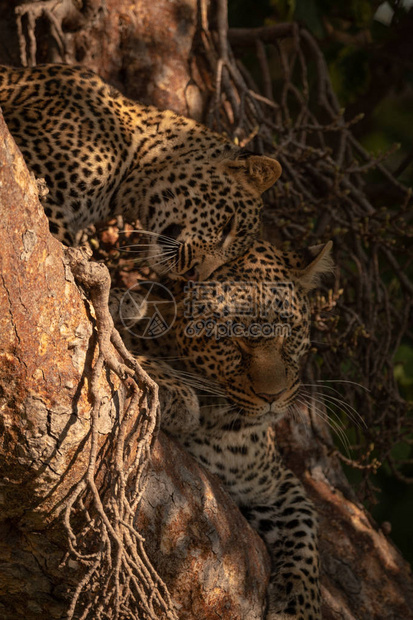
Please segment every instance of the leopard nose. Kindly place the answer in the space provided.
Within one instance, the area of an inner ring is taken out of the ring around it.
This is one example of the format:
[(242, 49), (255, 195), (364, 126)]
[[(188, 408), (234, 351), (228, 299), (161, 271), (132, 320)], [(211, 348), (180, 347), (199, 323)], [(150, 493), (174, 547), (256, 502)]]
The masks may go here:
[(272, 403), (280, 399), (283, 394), (288, 390), (286, 389), (282, 389), (281, 391), (274, 393), (256, 393), (258, 394), (256, 395), (270, 403)]

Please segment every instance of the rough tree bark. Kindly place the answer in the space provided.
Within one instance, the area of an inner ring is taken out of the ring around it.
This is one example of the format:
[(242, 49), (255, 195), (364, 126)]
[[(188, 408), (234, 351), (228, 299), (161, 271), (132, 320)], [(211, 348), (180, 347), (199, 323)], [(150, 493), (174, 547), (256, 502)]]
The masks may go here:
[[(145, 0), (86, 0), (79, 2), (75, 0), (48, 0), (12, 3), (7, 0), (0, 0), (0, 62), (10, 65), (32, 65), (47, 62), (66, 62), (84, 64), (124, 92), (128, 97), (197, 118), (201, 118), (203, 103), (201, 93), (194, 80), (189, 78), (188, 71), (191, 66), (192, 45), (197, 23), (197, 0), (180, 0), (149, 2)], [(17, 4), (17, 20), (14, 10)]]
[[(77, 586), (82, 568), (73, 556), (60, 566), (69, 546), (60, 517), (63, 502), (88, 465), (91, 405), (88, 387), (95, 346), (90, 312), (77, 289), (60, 245), (48, 235), (46, 222), (36, 198), (36, 191), (3, 125), (1, 142), (2, 182), (1, 221), (2, 290), (0, 380), (2, 422), (0, 466), (3, 477), (1, 519), (0, 615), (6, 619), (51, 617), (62, 618), (68, 603), (67, 591)], [(264, 549), (215, 480), (211, 479), (166, 437), (161, 436), (154, 449), (140, 512), (136, 516), (135, 526), (146, 536), (146, 548), (153, 564), (179, 606), (178, 618), (216, 618), (215, 609), (225, 618), (260, 618), (269, 564)], [(37, 45), (33, 46), (33, 24), (26, 13), (21, 22), (26, 44), (26, 61), (79, 61), (90, 67), (131, 96), (199, 118), (203, 104), (202, 89), (194, 84), (194, 69), (191, 59), (197, 4), (195, 0), (149, 3), (143, 0), (76, 3), (64, 0), (55, 15), (62, 33), (43, 11), (37, 24)], [(325, 448), (328, 430), (308, 414), (305, 421), (287, 421), (276, 430), (288, 464), (303, 481), (319, 513), (324, 618), (356, 620), (413, 618), (413, 583), (410, 570), (387, 536), (357, 503), (336, 459)], [(109, 447), (120, 406), (115, 396), (122, 388), (121, 380), (109, 372), (99, 384), (108, 404), (100, 422), (100, 441)], [(20, 64), (19, 38), (11, 3), (0, 2), (4, 63)]]

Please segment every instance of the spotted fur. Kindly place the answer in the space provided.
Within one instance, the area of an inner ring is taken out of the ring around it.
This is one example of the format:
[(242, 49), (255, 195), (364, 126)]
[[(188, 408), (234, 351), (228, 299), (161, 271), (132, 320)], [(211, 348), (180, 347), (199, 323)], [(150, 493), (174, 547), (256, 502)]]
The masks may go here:
[(76, 233), (90, 224), (120, 213), (132, 220), (139, 220), (143, 228), (151, 233), (148, 237), (148, 255), (153, 267), (161, 273), (166, 272), (173, 278), (183, 277), (202, 280), (222, 264), (245, 251), (258, 231), (262, 203), (261, 194), (276, 181), (281, 172), (280, 164), (271, 158), (249, 155), (221, 136), (190, 119), (128, 100), (86, 68), (63, 65), (40, 65), (23, 69), (0, 67), (0, 103), (5, 119), (29, 166), (36, 176), (45, 178), (49, 193), (44, 199), (44, 207), (49, 218), (51, 231), (63, 241), (71, 244)]
[(114, 321), (114, 325), (118, 330), (122, 330), (134, 327), (145, 315), (148, 309), (144, 296), (139, 292), (132, 290), (126, 291), (120, 288), (113, 288), (110, 290), (109, 305), (109, 310)]
[[(331, 244), (313, 248), (302, 254), (281, 252), (265, 242), (257, 242), (244, 256), (218, 269), (214, 275), (215, 287), (209, 282), (191, 286), (182, 303), (173, 334), (169, 331), (169, 349), (164, 341), (152, 343), (152, 350), (158, 355), (166, 350), (178, 352), (187, 371), (199, 373), (199, 378), (184, 373), (179, 380), (195, 387), (201, 406), (198, 426), (187, 429), (185, 423), (177, 430), (168, 426), (178, 413), (182, 417), (183, 404), (179, 406), (179, 389), (175, 389), (175, 412), (169, 412), (163, 427), (176, 436), (196, 459), (220, 478), (249, 521), (265, 541), (271, 555), (272, 567), (265, 620), (320, 620), (319, 563), (317, 545), (317, 527), (315, 511), (299, 480), (283, 463), (276, 444), (274, 422), (293, 410), (300, 386), (299, 365), (309, 347), (309, 312), (308, 291), (316, 285), (318, 276), (332, 267), (328, 255)], [(189, 312), (188, 293), (193, 294), (194, 288), (203, 289), (201, 311), (223, 326), (228, 321), (243, 323), (246, 328), (254, 323), (283, 323), (290, 326), (289, 334), (279, 334), (274, 337), (221, 336), (219, 340), (204, 330), (196, 330)], [(254, 287), (260, 291), (258, 317), (245, 312), (255, 294)], [(285, 283), (291, 283), (290, 294), (285, 296)], [(174, 370), (171, 377), (179, 377), (179, 370)], [(148, 371), (156, 375), (156, 365)], [(201, 378), (205, 379), (204, 391)]]

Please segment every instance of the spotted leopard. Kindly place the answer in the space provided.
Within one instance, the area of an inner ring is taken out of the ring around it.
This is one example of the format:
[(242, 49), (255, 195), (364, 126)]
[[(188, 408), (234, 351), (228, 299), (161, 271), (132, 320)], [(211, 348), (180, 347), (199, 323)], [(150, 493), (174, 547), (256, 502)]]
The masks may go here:
[(262, 193), (277, 180), (281, 172), (280, 164), (272, 158), (247, 154), (234, 144), (193, 120), (129, 100), (87, 68), (64, 65), (40, 65), (23, 69), (0, 67), (0, 105), (9, 128), (34, 175), (45, 178), (49, 191), (43, 202), (52, 232), (64, 242), (71, 244), (77, 232), (90, 224), (120, 213), (132, 220), (138, 220), (147, 232), (146, 245), (152, 268), (173, 278), (204, 279), (222, 264), (241, 254), (251, 243), (259, 228)]
[[(173, 411), (165, 402), (163, 427), (177, 438), (196, 459), (214, 474), (218, 475), (249, 521), (264, 539), (271, 555), (272, 567), (265, 620), (321, 620), (316, 514), (300, 482), (283, 463), (277, 448), (274, 423), (295, 410), (300, 388), (300, 363), (308, 350), (310, 329), (308, 291), (315, 287), (320, 275), (331, 269), (330, 244), (314, 247), (302, 253), (281, 252), (265, 242), (256, 242), (244, 256), (219, 268), (211, 281), (188, 284), (174, 327), (165, 338), (150, 342), (151, 351), (158, 356), (173, 351), (181, 356), (186, 373), (180, 374), (180, 369), (168, 371), (164, 364), (161, 376), (157, 375), (156, 362), (140, 357), (150, 374), (168, 389), (169, 384), (173, 393)], [(202, 408), (197, 409), (188, 391), (193, 386)], [(237, 334), (229, 331), (229, 324), (241, 326)], [(179, 381), (186, 385), (180, 400)], [(187, 406), (189, 411), (187, 426), (183, 412)], [(273, 326), (273, 330), (261, 329), (265, 326)], [(193, 316), (198, 307), (200, 316)]]

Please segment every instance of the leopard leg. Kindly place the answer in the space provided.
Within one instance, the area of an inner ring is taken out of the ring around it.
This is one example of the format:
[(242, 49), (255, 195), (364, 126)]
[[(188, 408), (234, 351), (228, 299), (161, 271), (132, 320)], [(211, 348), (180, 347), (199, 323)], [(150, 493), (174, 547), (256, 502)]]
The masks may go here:
[[(71, 246), (76, 245), (76, 236), (72, 226), (68, 212), (71, 208), (66, 205), (67, 208), (56, 203), (51, 196), (45, 180), (42, 176), (37, 176), (36, 181), (38, 192), (38, 196), (49, 222), (49, 230), (61, 243), (67, 246)], [(31, 159), (30, 151), (22, 148), (22, 152), (27, 162), (26, 158)]]
[(62, 215), (62, 210), (49, 199), (44, 207), (49, 221), (49, 229), (53, 236), (57, 238), (61, 243), (67, 246), (71, 246), (75, 245), (75, 236), (71, 233), (65, 220)]
[(284, 469), (280, 476), (276, 495), (270, 503), (243, 509), (244, 514), (266, 543), (271, 556), (272, 566), (268, 595), (268, 605), (265, 620), (321, 620), (319, 574), (319, 561), (317, 545), (317, 525), (315, 512), (312, 504), (306, 496), (302, 485), (290, 470)]

